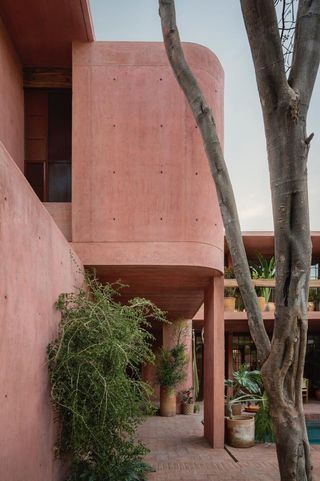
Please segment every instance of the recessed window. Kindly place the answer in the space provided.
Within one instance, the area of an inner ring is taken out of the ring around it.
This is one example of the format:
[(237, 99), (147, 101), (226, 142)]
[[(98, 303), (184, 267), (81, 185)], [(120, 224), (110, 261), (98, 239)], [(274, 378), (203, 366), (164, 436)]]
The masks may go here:
[(46, 202), (71, 202), (71, 90), (59, 90), (25, 89), (25, 175), (41, 201)]

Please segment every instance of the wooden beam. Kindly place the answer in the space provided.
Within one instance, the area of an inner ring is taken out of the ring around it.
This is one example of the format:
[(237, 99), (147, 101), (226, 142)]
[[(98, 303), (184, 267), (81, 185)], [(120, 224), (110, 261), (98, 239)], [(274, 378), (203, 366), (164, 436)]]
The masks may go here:
[(72, 72), (71, 68), (24, 68), (23, 73), (23, 83), (25, 88), (64, 88), (68, 89), (72, 87)]
[[(261, 287), (267, 287), (274, 288), (275, 286), (275, 279), (252, 279), (252, 282), (254, 286)], [(236, 279), (224, 279), (224, 287), (237, 287), (238, 285)], [(320, 279), (316, 279), (318, 280), (310, 280), (309, 283), (309, 287), (314, 288), (320, 288)]]

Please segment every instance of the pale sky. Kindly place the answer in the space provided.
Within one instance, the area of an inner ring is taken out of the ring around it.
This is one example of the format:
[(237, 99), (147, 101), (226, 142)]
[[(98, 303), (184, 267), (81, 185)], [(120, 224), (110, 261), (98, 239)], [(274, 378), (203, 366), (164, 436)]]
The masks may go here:
[[(268, 168), (262, 117), (252, 61), (241, 12), (239, 0), (176, 0), (177, 21), (182, 41), (194, 42), (207, 46), (218, 56), (225, 73), (225, 97), (224, 101), (225, 121), (224, 129), (225, 135), (225, 157), (229, 170), (237, 202), (242, 230), (273, 230)], [(162, 41), (158, 4), (158, 0), (90, 0), (96, 40), (125, 41)], [(320, 230), (320, 86), (320, 74), (318, 76), (310, 106), (308, 121), (308, 134), (314, 132), (315, 136), (312, 142), (309, 155), (309, 191), (311, 230)]]

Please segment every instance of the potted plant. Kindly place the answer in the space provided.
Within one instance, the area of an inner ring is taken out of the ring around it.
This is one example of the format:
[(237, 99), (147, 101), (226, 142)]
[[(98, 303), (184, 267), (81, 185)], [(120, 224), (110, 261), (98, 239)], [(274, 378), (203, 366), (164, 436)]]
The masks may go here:
[(181, 391), (182, 409), (182, 413), (185, 415), (190, 415), (194, 413), (194, 404), (193, 387), (189, 387), (191, 388)]
[[(234, 287), (225, 287), (224, 290), (224, 310), (227, 311), (235, 311), (235, 307), (236, 297), (235, 298), (236, 288)], [(224, 278), (227, 279), (233, 279), (235, 278), (234, 269), (231, 267), (229, 267), (224, 269)]]
[[(225, 381), (225, 385), (230, 390), (225, 397), (226, 409), (226, 431), (228, 444), (234, 447), (250, 447), (254, 445), (255, 439), (255, 423), (254, 416), (241, 415), (241, 409), (239, 414), (235, 410), (235, 406), (242, 406), (243, 403), (256, 403), (261, 401), (261, 377), (259, 371), (248, 371), (246, 365), (242, 365), (239, 370), (233, 373), (234, 379)], [(232, 394), (229, 393), (232, 388)]]
[(156, 365), (156, 373), (158, 381), (160, 385), (160, 416), (174, 416), (176, 413), (176, 387), (184, 381), (186, 377), (186, 366), (188, 362), (188, 358), (186, 352), (186, 348), (184, 344), (180, 342), (170, 349), (162, 347), (158, 353)]
[(311, 288), (309, 289), (308, 304), (308, 311), (315, 311), (317, 307), (318, 310), (319, 297), (318, 290), (317, 288), (316, 288)]
[[(256, 254), (257, 258), (257, 262), (250, 265), (251, 274), (253, 279), (275, 279), (275, 259), (273, 255), (269, 260), (260, 253), (259, 252)], [(256, 291), (261, 309), (262, 310), (274, 311), (274, 303), (270, 302), (271, 288), (269, 287), (256, 287)]]

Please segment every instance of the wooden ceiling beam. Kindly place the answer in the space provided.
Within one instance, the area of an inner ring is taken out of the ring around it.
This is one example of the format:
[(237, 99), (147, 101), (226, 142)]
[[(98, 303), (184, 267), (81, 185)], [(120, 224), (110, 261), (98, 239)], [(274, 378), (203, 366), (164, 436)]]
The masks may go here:
[(23, 73), (23, 83), (25, 88), (63, 88), (68, 89), (72, 88), (72, 68), (24, 68)]

